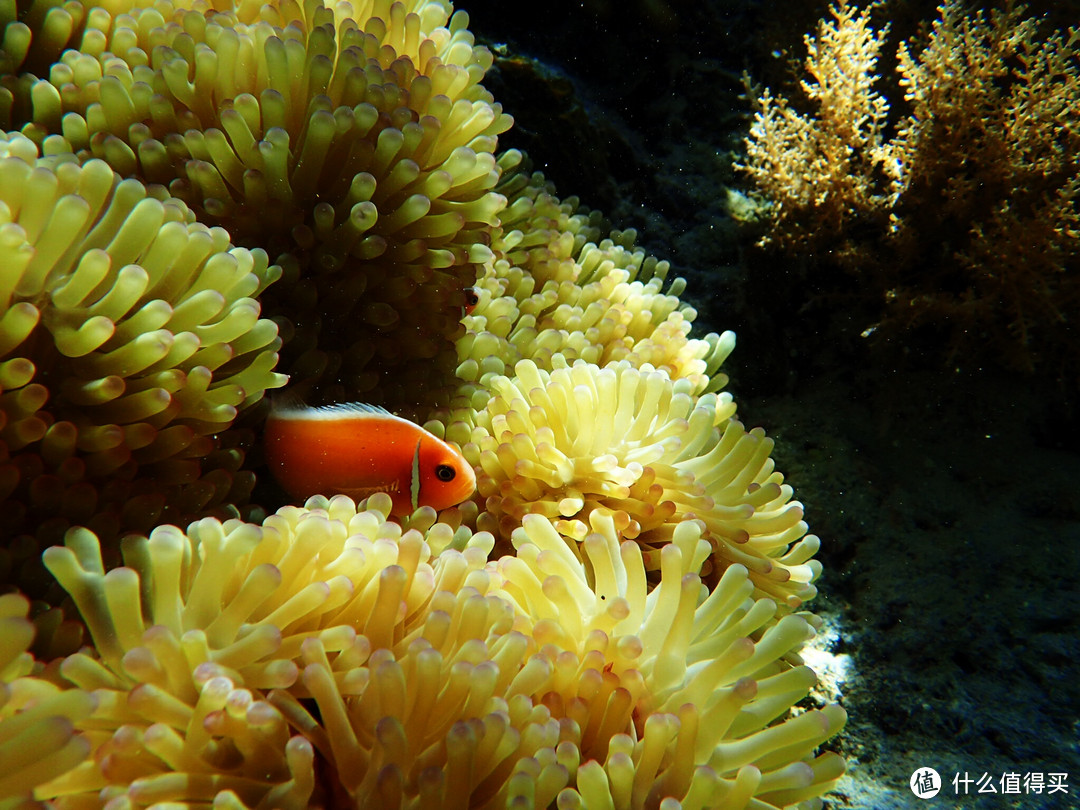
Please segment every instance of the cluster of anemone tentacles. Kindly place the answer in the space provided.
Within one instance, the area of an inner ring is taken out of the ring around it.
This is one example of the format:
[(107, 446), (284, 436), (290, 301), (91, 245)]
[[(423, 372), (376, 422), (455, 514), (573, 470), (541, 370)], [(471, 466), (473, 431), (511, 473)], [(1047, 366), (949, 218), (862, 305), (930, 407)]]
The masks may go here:
[[(480, 83), (492, 59), (445, 0), (256, 1), (116, 0), (103, 5), (37, 0), (0, 7), (0, 250), (0, 578), (23, 590), (0, 598), (0, 807), (443, 808), (812, 808), (843, 773), (843, 758), (817, 749), (844, 724), (842, 708), (801, 706), (817, 680), (798, 655), (818, 621), (800, 608), (815, 592), (817, 541), (770, 458), (771, 440), (739, 423), (719, 366), (735, 345), (732, 334), (691, 337), (694, 317), (666, 263), (644, 256), (628, 231), (604, 238), (598, 221), (522, 170), (522, 155), (494, 152), (510, 121)], [(311, 399), (369, 398), (428, 419), (427, 428), (457, 443), (478, 472), (476, 497), (452, 509), (390, 519), (390, 498), (317, 497), (265, 517), (250, 499), (255, 472), (249, 450), (265, 393), (286, 382)], [(61, 602), (85, 627), (87, 646), (54, 607)], [(462, 318), (463, 288), (475, 285), (478, 304)]]

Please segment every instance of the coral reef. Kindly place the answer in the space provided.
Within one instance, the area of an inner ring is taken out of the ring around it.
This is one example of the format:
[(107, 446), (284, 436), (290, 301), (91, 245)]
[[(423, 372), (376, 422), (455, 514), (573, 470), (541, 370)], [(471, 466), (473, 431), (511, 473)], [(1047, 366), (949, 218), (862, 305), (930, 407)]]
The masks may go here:
[[(1067, 320), (1080, 301), (1076, 270), (1080, 254), (1080, 181), (1073, 156), (1080, 148), (1080, 134), (1069, 116), (1080, 101), (1079, 30), (1047, 32), (1017, 4), (995, 12), (971, 11), (949, 0), (925, 37), (899, 44), (896, 65), (905, 104), (891, 104), (877, 65), (889, 31), (872, 26), (872, 6), (859, 10), (845, 2), (834, 5), (814, 36), (807, 36), (806, 80), (800, 85), (809, 107), (749, 87), (757, 107), (742, 169), (766, 201), (764, 246), (809, 258), (820, 287), (867, 301), (867, 333), (881, 336), (921, 329), (945, 344), (951, 358), (959, 353), (1001, 360), (1011, 367), (1062, 374), (1078, 367), (1080, 348)], [(830, 280), (829, 266), (841, 268), (855, 277), (853, 289)]]
[[(818, 677), (799, 655), (820, 622), (804, 609), (820, 570), (801, 506), (771, 460), (772, 440), (738, 422), (720, 365), (735, 346), (733, 333), (690, 336), (696, 312), (679, 298), (686, 284), (636, 245), (634, 231), (605, 233), (601, 218), (563, 199), (512, 150), (496, 158), (497, 136), (512, 123), (480, 83), (492, 59), (446, 0), (242, 3), (170, 0), (95, 5), (5, 5), (0, 114), (11, 131), (0, 143), (0, 251), (14, 272), (0, 302), (1, 470), (16, 541), (5, 544), (6, 579), (29, 595), (52, 584), (86, 626), (86, 647), (56, 611), (16, 594), (0, 596), (0, 753), (18, 749), (15, 772), (0, 778), (0, 807), (410, 807), (815, 808), (845, 770), (842, 756), (817, 750), (845, 724), (844, 710), (810, 695)], [(426, 420), (431, 433), (459, 445), (477, 472), (478, 494), (455, 507), (396, 516), (386, 492), (361, 502), (319, 495), (258, 520), (274, 496), (241, 515), (260, 460), (243, 452), (266, 414), (255, 403), (285, 380), (309, 401), (368, 398)], [(27, 567), (39, 557), (52, 580)]]

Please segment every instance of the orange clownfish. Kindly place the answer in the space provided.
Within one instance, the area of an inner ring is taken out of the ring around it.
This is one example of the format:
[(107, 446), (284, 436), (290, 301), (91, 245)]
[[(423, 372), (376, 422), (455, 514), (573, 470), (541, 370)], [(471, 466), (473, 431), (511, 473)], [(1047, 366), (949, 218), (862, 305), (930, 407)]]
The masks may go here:
[(471, 314), (475, 309), (479, 303), (480, 299), (479, 293), (475, 287), (464, 288), (465, 304), (462, 308), (462, 317)]
[(475, 472), (458, 450), (417, 425), (376, 406), (361, 404), (343, 404), (323, 407), (274, 407), (267, 420), (264, 435), (266, 459), (276, 480), (289, 495), (301, 501), (315, 494), (344, 494), (358, 501), (380, 491), (390, 494), (393, 502), (392, 515), (406, 517), (422, 505), (444, 510), (465, 500), (475, 491)]

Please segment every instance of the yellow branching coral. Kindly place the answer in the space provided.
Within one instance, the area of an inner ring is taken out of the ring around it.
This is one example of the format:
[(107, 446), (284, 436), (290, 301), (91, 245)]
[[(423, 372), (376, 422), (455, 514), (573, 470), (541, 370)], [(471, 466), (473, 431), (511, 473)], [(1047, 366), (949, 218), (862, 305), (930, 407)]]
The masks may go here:
[[(478, 389), (483, 392), (485, 375), (508, 374), (518, 360), (528, 359), (549, 370), (556, 354), (568, 362), (580, 359), (599, 365), (624, 359), (636, 366), (649, 364), (692, 382), (695, 392), (720, 390), (727, 378), (716, 370), (735, 345), (732, 332), (698, 338), (688, 337), (696, 312), (678, 298), (686, 283), (677, 278), (665, 287), (669, 266), (634, 247), (634, 231), (612, 233), (612, 238), (600, 240), (598, 229), (583, 215), (574, 213), (575, 202), (561, 203), (553, 197), (540, 175), (530, 177), (521, 173), (510, 175), (499, 188), (511, 201), (501, 216), (493, 244), (495, 259), (486, 265), (476, 287), (480, 302), (463, 321), (467, 334), (457, 342), (459, 362), (457, 374), (466, 383), (459, 388), (459, 398), (469, 400)], [(509, 152), (499, 160), (507, 174), (518, 166), (522, 156)]]
[(871, 9), (838, 2), (807, 43), (805, 94), (814, 107), (808, 114), (799, 113), (784, 99), (762, 92), (747, 144), (745, 171), (769, 203), (767, 244), (812, 255), (824, 280), (832, 262), (857, 277), (853, 295), (867, 302), (868, 334), (888, 335), (900, 329), (925, 328), (934, 344), (946, 344), (951, 351), (986, 352), (1014, 367), (1032, 370), (1041, 365), (1065, 376), (1080, 360), (1080, 350), (1067, 317), (1080, 303), (1076, 269), (1080, 256), (1080, 176), (1074, 156), (1080, 149), (1080, 131), (1069, 122), (1080, 101), (1080, 30), (1049, 32), (1018, 3), (988, 14), (946, 1), (924, 42), (902, 42), (895, 53), (903, 102), (893, 104), (894, 125), (888, 125), (890, 105), (876, 88), (878, 62), (888, 30), (871, 25)]
[(774, 229), (764, 238), (787, 249), (811, 249), (832, 243), (866, 213), (882, 211), (888, 205), (900, 167), (884, 136), (890, 104), (875, 88), (879, 77), (873, 72), (888, 30), (875, 31), (870, 21), (871, 6), (861, 9), (842, 1), (830, 9), (833, 20), (821, 20), (816, 36), (806, 35), (807, 56), (804, 67), (809, 78), (801, 82), (802, 91), (815, 106), (816, 116), (810, 118), (797, 111), (784, 96), (775, 97), (767, 88), (758, 95), (748, 86), (757, 109), (747, 144), (746, 164), (740, 166), (771, 203), (769, 218)]
[(104, 159), (120, 172), (169, 185), (170, 192), (188, 203), (202, 221), (225, 225), (239, 244), (257, 245), (282, 258), (286, 277), (262, 299), (268, 312), (289, 321), (285, 366), (297, 385), (325, 379), (330, 397), (380, 399), (416, 405), (416, 390), (439, 391), (433, 371), (451, 375), (464, 288), (474, 282), (504, 198), (493, 190), (500, 173), (492, 153), (498, 135), (512, 123), (479, 82), (492, 60), (488, 50), (474, 46), (464, 13), (452, 17), (447, 2), (283, 5), (244, 21), (237, 13), (172, 10), (166, 19), (156, 6), (116, 17), (107, 40), (89, 51), (69, 50), (32, 89), (33, 122), (25, 130), (49, 148)]
[(91, 747), (88, 737), (75, 731), (75, 724), (89, 716), (96, 706), (96, 699), (88, 692), (64, 690), (37, 675), (35, 662), (27, 651), (34, 636), (34, 626), (28, 618), (29, 602), (19, 594), (0, 595), (0, 759), (4, 764), (0, 779), (0, 808), (15, 808), (29, 802), (35, 787), (72, 768), (86, 758)]
[[(256, 297), (278, 274), (263, 252), (231, 247), (227, 233), (194, 223), (190, 210), (182, 203), (133, 179), (122, 180), (101, 160), (80, 166), (69, 158), (39, 158), (31, 141), (15, 134), (0, 141), (0, 367), (2, 535), (9, 539), (23, 533), (56, 543), (70, 524), (90, 525), (111, 539), (123, 530), (149, 530), (161, 517), (181, 519), (224, 504), (243, 503), (252, 482), (250, 473), (236, 474), (243, 456), (223, 435), (239, 412), (285, 381), (274, 369), (279, 343), (276, 324), (261, 318)], [(35, 578), (28, 571), (24, 589)]]
[(769, 459), (772, 443), (759, 428), (748, 433), (736, 419), (730, 394), (692, 397), (690, 380), (672, 381), (668, 375), (646, 366), (639, 371), (624, 360), (601, 369), (582, 361), (546, 373), (530, 360), (516, 365), (516, 378), (496, 377), (490, 380), (491, 400), (469, 420), (451, 426), (451, 434), (478, 470), (477, 487), (484, 508), (476, 524), (507, 541), (527, 514), (544, 515), (575, 545), (587, 536), (592, 511), (610, 513), (621, 534), (642, 544), (647, 567), (655, 571), (676, 526), (687, 517), (702, 520), (715, 550), (715, 565), (706, 566), (705, 576), (713, 582), (730, 563), (744, 564), (759, 591), (787, 607), (797, 607), (816, 593), (812, 583), (821, 565), (810, 559), (820, 545), (802, 520), (802, 508)]

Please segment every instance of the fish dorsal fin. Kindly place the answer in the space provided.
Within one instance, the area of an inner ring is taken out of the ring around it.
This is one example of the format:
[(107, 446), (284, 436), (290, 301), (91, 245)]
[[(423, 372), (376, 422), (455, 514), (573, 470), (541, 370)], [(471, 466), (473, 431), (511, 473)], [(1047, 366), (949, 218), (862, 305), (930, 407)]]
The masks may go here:
[(312, 410), (321, 413), (338, 415), (355, 414), (366, 414), (390, 416), (400, 418), (385, 408), (381, 406), (357, 402), (348, 402), (314, 407)]
[(296, 398), (285, 398), (281, 400), (275, 399), (272, 408), (272, 413), (284, 418), (329, 419), (337, 419), (351, 417), (387, 417), (395, 420), (408, 421), (400, 417), (381, 406), (355, 402), (315, 406), (306, 405)]

